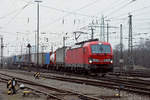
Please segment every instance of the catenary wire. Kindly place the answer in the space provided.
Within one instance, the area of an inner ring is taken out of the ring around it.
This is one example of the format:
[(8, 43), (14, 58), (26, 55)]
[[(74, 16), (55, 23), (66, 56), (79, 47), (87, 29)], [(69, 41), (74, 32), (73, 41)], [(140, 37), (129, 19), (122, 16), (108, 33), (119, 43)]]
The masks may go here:
[[(130, 13), (132, 13), (138, 11), (144, 11), (144, 9), (150, 8), (150, 4), (149, 6), (147, 6), (140, 8), (130, 11)], [(124, 12), (126, 13), (123, 13), (113, 17), (108, 18), (110, 19), (117, 18), (119, 17), (126, 16), (128, 12)]]
[(123, 9), (132, 3), (136, 1), (137, 0), (133, 0), (123, 5), (117, 9), (113, 11), (107, 15), (105, 16), (110, 16), (111, 14), (111, 16), (119, 11)]
[[(115, 8), (115, 7), (119, 7), (116, 5), (119, 5), (123, 3), (125, 1), (123, 0), (124, 1), (121, 0), (117, 1), (119, 0), (115, 0), (111, 6), (106, 8), (107, 9), (103, 9), (101, 12), (102, 14), (104, 11), (108, 11), (108, 12)], [(116, 4), (116, 2), (117, 2), (117, 3)], [(98, 14), (99, 16), (99, 13)]]
[[(61, 17), (60, 17), (57, 19), (51, 22), (50, 24), (51, 26), (54, 22), (55, 23), (65, 17), (69, 16), (70, 14), (67, 13), (67, 14)], [(74, 12), (76, 12), (89, 6), (86, 5), (88, 5), (92, 6), (90, 5), (92, 3), (88, 3), (90, 4), (87, 4), (84, 6), (80, 7), (80, 8), (73, 11)], [(45, 28), (49, 27), (49, 25), (46, 25), (46, 27), (44, 25), (44, 29)], [(97, 2), (95, 1), (99, 1), (97, 0), (95, 0), (92, 4)], [(90, 17), (91, 17), (91, 16), (90, 15)], [(93, 16), (92, 15), (92, 17), (93, 17)]]
[(29, 2), (29, 3), (23, 6), (20, 10), (15, 16), (11, 18), (11, 21), (10, 19), (6, 25), (10, 24), (22, 11), (27, 7), (29, 6), (31, 2)]

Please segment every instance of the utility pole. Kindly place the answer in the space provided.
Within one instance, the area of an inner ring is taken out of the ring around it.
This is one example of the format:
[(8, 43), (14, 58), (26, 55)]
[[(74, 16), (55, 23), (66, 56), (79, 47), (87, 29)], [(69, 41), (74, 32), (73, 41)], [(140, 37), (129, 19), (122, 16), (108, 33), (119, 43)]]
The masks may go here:
[(94, 37), (94, 30), (91, 26), (91, 32), (92, 36), (91, 34), (91, 39), (95, 38)]
[(28, 68), (30, 72), (30, 66), (31, 68), (30, 64), (31, 66), (31, 47), (30, 42), (27, 46), (27, 48), (29, 49), (29, 53), (28, 60), (29, 58), (28, 64)]
[[(119, 59), (120, 67), (120, 75), (122, 75), (123, 69), (123, 50), (122, 52), (123, 46), (123, 35), (122, 28), (122, 24), (120, 24), (120, 61)], [(120, 85), (119, 88), (119, 97), (121, 94), (121, 90), (123, 87), (122, 83), (118, 84)]]
[[(107, 42), (109, 42), (109, 28), (112, 28), (110, 27), (109, 27), (109, 23), (108, 22), (111, 20), (104, 20), (107, 21), (107, 26), (106, 25), (107, 33)], [(105, 28), (105, 27), (104, 26), (104, 28)]]
[(29, 50), (29, 54), (28, 58), (29, 56), (28, 60), (29, 58), (28, 64), (29, 62), (29, 66), (30, 66), (31, 60), (31, 47), (30, 42), (27, 46)]
[(37, 66), (39, 66), (39, 3), (43, 2), (39, 0), (35, 0), (36, 3), (37, 1)]
[(35, 30), (35, 54), (36, 52), (37, 54), (36, 48), (37, 50), (37, 46), (36, 45), (37, 45), (36, 41), (37, 37), (36, 34), (37, 34)]
[(132, 15), (129, 15), (129, 34), (128, 47), (128, 53), (129, 61), (128, 59), (129, 63), (128, 61), (129, 67), (131, 69), (133, 69), (133, 63), (134, 65), (133, 56), (133, 52), (132, 54), (133, 49), (133, 45), (132, 38), (133, 40), (132, 35)]
[(45, 47), (43, 43), (41, 47), (42, 51), (41, 49), (42, 53), (42, 64), (44, 64), (44, 58), (43, 60), (44, 52), (44, 47)]
[(107, 42), (109, 42), (109, 25), (107, 21)]
[(3, 66), (3, 47), (4, 49), (3, 41), (3, 37), (1, 35), (1, 69)]
[(91, 39), (94, 39), (94, 32), (95, 28), (94, 30), (92, 26), (89, 27), (91, 27), (90, 31), (91, 29)]
[(53, 53), (53, 45), (51, 45), (51, 50)]
[(105, 41), (105, 24), (104, 15), (102, 19), (104, 20), (102, 20), (103, 32), (103, 41)]
[(65, 43), (66, 37), (64, 35), (63, 40), (63, 47), (65, 47)]
[[(65, 36), (63, 36), (63, 55), (64, 53), (63, 57), (64, 55), (63, 59), (64, 57), (64, 62), (65, 62), (65, 48), (66, 50), (65, 44), (65, 40), (69, 37)], [(65, 34), (67, 35), (67, 33)], [(65, 64), (65, 63), (64, 63), (64, 64)]]
[(21, 45), (21, 56), (22, 54), (22, 49), (23, 47), (21, 43)]
[(101, 19), (100, 32), (100, 41), (105, 41), (105, 27), (104, 18), (103, 15)]
[[(67, 37), (63, 36), (63, 60), (64, 60), (64, 62), (65, 62), (65, 41), (67, 39)], [(65, 64), (65, 63), (64, 63)]]
[(122, 74), (123, 70), (123, 61), (124, 63), (123, 58), (123, 35), (122, 28), (122, 24), (120, 24), (120, 61), (119, 59), (120, 65), (120, 74)]
[(100, 39), (98, 40), (102, 41), (102, 19), (101, 17), (100, 29)]

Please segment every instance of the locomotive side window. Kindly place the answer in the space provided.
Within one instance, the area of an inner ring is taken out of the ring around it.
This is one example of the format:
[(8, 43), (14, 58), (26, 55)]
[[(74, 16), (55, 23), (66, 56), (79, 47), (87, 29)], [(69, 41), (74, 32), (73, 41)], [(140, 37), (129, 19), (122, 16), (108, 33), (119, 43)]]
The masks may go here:
[(100, 44), (102, 45), (98, 44), (96, 45), (91, 45), (92, 54), (93, 53), (111, 53), (111, 50), (110, 45), (106, 45)]

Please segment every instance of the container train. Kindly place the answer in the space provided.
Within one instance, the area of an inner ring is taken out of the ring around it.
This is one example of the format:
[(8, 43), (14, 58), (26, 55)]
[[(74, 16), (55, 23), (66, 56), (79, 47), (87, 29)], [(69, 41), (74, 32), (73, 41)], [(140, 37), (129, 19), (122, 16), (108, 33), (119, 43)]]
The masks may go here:
[[(63, 71), (85, 72), (104, 73), (113, 71), (113, 54), (111, 45), (107, 42), (101, 42), (96, 39), (94, 40), (90, 40), (77, 43), (73, 46), (67, 47), (58, 48), (55, 52), (43, 53), (39, 53), (39, 66), (50, 69), (54, 70)], [(4, 59), (4, 62), (8, 64), (12, 64), (29, 65), (36, 66), (37, 60), (36, 54), (35, 53), (30, 55), (30, 59), (28, 54), (24, 55), (20, 55), (7, 58)]]

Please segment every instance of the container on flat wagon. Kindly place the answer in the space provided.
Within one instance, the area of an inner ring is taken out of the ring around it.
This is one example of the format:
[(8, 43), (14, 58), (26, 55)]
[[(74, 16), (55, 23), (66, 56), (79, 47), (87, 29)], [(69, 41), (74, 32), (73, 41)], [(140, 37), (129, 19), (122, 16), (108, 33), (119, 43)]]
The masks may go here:
[(24, 57), (22, 56), (20, 56), (20, 62), (23, 63), (24, 61)]
[(24, 63), (27, 64), (28, 64), (28, 55), (26, 53), (24, 56)]
[(18, 63), (19, 61), (19, 57), (17, 55), (16, 58), (15, 62)]
[(61, 47), (63, 48), (58, 48), (56, 51), (56, 63), (59, 64), (64, 64), (65, 63), (64, 59), (65, 61), (65, 51), (67, 47)]
[(50, 64), (56, 64), (56, 51), (52, 53), (50, 53)]
[(16, 61), (16, 56), (13, 56), (12, 59), (12, 61), (15, 65)]
[(44, 54), (46, 53), (39, 53), (39, 65), (43, 65), (44, 63)]
[(31, 62), (32, 64), (36, 64), (37, 63), (36, 54), (37, 53), (33, 53), (32, 55), (31, 53)]
[(45, 64), (50, 64), (50, 53), (46, 53), (45, 56)]
[(47, 53), (42, 53), (42, 65), (45, 65), (45, 54)]
[(19, 63), (23, 63), (24, 60), (23, 55), (19, 55), (17, 56), (16, 57), (16, 62)]

